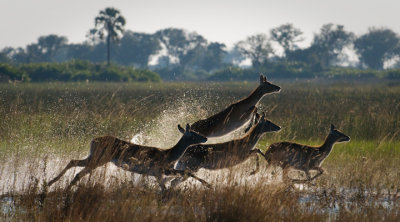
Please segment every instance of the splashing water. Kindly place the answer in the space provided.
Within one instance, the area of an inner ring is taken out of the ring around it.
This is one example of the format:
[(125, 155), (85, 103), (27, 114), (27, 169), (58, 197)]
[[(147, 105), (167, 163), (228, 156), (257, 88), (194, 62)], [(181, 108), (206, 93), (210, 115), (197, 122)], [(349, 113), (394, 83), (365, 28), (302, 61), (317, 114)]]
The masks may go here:
[(145, 140), (146, 140), (143, 134), (141, 133), (137, 133), (139, 134), (134, 135), (131, 140), (130, 142), (135, 144), (139, 144), (141, 145), (145, 144)]
[(178, 124), (181, 124), (182, 127), (185, 127), (186, 123), (191, 123), (198, 119), (203, 118), (207, 116), (207, 111), (201, 108), (200, 104), (192, 100), (190, 101), (185, 101), (181, 100), (178, 105), (172, 104), (166, 109), (161, 112), (160, 115), (150, 122), (144, 125), (139, 133), (134, 135), (131, 140), (132, 143), (143, 145), (152, 146), (160, 148), (169, 148), (176, 144), (182, 135), (177, 128)]
[[(143, 126), (141, 131), (133, 136), (130, 142), (137, 144), (157, 147), (162, 148), (168, 148), (173, 146), (182, 136), (176, 127), (179, 123), (183, 128), (188, 123), (190, 124), (196, 122), (197, 120), (206, 118), (210, 116), (209, 112), (203, 108), (198, 100), (191, 99), (189, 100), (182, 100), (177, 104), (171, 105), (166, 109), (162, 111), (158, 117)], [(234, 131), (226, 135), (219, 137), (208, 138), (207, 144), (225, 142), (238, 138), (244, 134), (244, 129), (248, 126), (249, 122), (246, 123), (246, 124)]]

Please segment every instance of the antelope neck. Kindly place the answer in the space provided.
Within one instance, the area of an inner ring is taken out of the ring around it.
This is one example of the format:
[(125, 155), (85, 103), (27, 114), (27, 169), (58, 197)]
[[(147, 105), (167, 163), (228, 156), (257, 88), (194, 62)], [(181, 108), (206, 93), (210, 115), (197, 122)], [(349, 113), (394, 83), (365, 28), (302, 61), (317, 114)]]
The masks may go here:
[(261, 130), (262, 130), (262, 125), (261, 127), (259, 123), (258, 125), (257, 125), (251, 129), (250, 130), (246, 136), (241, 139), (246, 140), (247, 140), (250, 148), (251, 149), (256, 145), (261, 137), (262, 133), (263, 134)]
[(174, 146), (166, 151), (167, 153), (167, 157), (168, 161), (172, 162), (178, 160), (185, 151), (188, 146), (189, 146), (189, 142), (183, 137), (182, 137), (175, 146)]
[(261, 89), (261, 85), (256, 88), (256, 89), (251, 92), (249, 96), (242, 100), (243, 103), (247, 103), (250, 106), (255, 106), (260, 100), (263, 96), (264, 95)]
[(335, 139), (332, 134), (329, 134), (326, 138), (324, 142), (321, 146), (320, 148), (322, 152), (323, 151), (328, 155), (331, 151), (334, 144), (336, 142)]

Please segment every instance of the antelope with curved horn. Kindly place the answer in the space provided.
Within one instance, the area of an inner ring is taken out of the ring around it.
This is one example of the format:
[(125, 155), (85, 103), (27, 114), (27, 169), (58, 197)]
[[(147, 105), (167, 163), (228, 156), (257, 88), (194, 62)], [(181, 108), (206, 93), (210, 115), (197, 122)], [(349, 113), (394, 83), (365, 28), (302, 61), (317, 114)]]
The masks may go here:
[[(316, 147), (289, 142), (282, 142), (271, 144), (268, 149), (264, 155), (266, 160), (270, 166), (280, 166), (283, 170), (283, 179), (290, 179), (288, 176), (289, 169), (292, 168), (304, 171), (306, 175), (307, 180), (291, 180), (294, 182), (305, 182), (310, 181), (314, 179), (323, 174), (324, 171), (321, 167), (322, 162), (327, 158), (330, 153), (332, 149), (334, 144), (338, 142), (346, 142), (350, 141), (350, 137), (344, 134), (335, 128), (333, 124), (331, 124), (330, 131), (323, 144)], [(317, 170), (318, 172), (315, 176), (311, 177), (310, 170)]]
[(178, 129), (183, 135), (176, 145), (169, 149), (161, 149), (152, 147), (137, 145), (117, 138), (112, 136), (107, 136), (95, 138), (91, 141), (90, 152), (89, 156), (85, 159), (81, 160), (71, 160), (63, 171), (46, 185), (50, 186), (62, 177), (69, 168), (79, 166), (84, 168), (74, 178), (69, 185), (67, 189), (69, 189), (79, 181), (84, 176), (92, 171), (96, 168), (109, 162), (113, 162), (117, 166), (129, 171), (141, 174), (154, 176), (157, 179), (162, 190), (165, 190), (165, 186), (163, 178), (164, 175), (177, 175), (193, 177), (199, 181), (204, 185), (209, 186), (205, 181), (188, 172), (173, 169), (173, 165), (190, 145), (207, 142), (207, 138), (191, 130), (188, 123), (185, 130), (178, 124)]
[[(281, 128), (273, 123), (266, 119), (264, 114), (260, 117), (257, 113), (256, 118), (256, 123), (242, 138), (222, 143), (212, 144), (198, 144), (190, 146), (181, 157), (176, 164), (175, 169), (189, 171), (193, 173), (197, 172), (201, 168), (209, 169), (213, 170), (231, 167), (239, 164), (247, 160), (251, 156), (255, 154), (258, 158), (257, 153), (264, 155), (259, 149), (253, 149), (263, 134), (267, 132), (275, 132), (280, 130)], [(171, 182), (171, 186), (174, 186), (187, 179), (185, 178), (176, 178)], [(258, 159), (257, 160), (257, 169), (252, 174), (258, 170)]]
[(222, 136), (231, 132), (239, 128), (251, 120), (255, 114), (256, 106), (259, 102), (263, 96), (270, 93), (278, 92), (282, 89), (280, 87), (269, 82), (267, 80), (266, 76), (260, 74), (260, 84), (250, 95), (243, 99), (231, 104), (227, 108), (220, 112), (206, 119), (200, 120), (192, 124), (192, 130), (193, 130), (207, 137), (215, 137)]

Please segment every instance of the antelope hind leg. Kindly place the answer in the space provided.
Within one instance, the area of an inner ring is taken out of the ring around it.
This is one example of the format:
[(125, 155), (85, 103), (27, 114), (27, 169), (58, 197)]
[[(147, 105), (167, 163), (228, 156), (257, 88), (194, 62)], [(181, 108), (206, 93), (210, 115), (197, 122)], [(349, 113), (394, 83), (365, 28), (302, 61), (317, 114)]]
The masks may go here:
[(88, 167), (86, 167), (76, 175), (67, 188), (68, 190), (79, 181), (82, 177), (91, 172), (94, 168)]
[(181, 183), (187, 180), (188, 178), (188, 176), (182, 176), (184, 177), (180, 177), (174, 178), (171, 182), (171, 188), (173, 188), (177, 186)]
[(54, 183), (60, 179), (66, 172), (69, 169), (73, 167), (78, 167), (76, 166), (84, 167), (89, 163), (88, 159), (83, 159), (85, 160), (71, 160), (65, 168), (60, 172), (58, 176), (57, 176), (49, 182), (47, 184), (49, 187)]
[(166, 190), (165, 182), (166, 182), (162, 175), (158, 176), (156, 176), (157, 182), (158, 182), (162, 193), (164, 193)]

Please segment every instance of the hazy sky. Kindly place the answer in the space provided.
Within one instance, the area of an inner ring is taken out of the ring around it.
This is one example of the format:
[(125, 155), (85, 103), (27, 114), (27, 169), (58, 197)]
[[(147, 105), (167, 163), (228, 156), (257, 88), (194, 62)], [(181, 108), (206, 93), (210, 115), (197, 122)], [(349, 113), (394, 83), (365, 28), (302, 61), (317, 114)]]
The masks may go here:
[(196, 31), (210, 41), (219, 41), (230, 47), (236, 42), (256, 33), (266, 33), (272, 28), (288, 22), (292, 23), (303, 31), (307, 42), (310, 42), (314, 33), (318, 32), (322, 25), (330, 22), (344, 25), (346, 30), (361, 34), (365, 33), (370, 26), (390, 28), (400, 34), (400, 0), (241, 0), (141, 0), (4, 0), (0, 0), (0, 22), (1, 26), (0, 48), (7, 46), (17, 47), (36, 42), (39, 36), (53, 34), (66, 36), (70, 42), (84, 42), (87, 31), (94, 26), (94, 18), (100, 10), (110, 6), (117, 8), (127, 20), (126, 29), (138, 32), (152, 33), (160, 29), (170, 27), (183, 28), (189, 31)]

